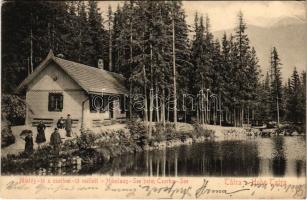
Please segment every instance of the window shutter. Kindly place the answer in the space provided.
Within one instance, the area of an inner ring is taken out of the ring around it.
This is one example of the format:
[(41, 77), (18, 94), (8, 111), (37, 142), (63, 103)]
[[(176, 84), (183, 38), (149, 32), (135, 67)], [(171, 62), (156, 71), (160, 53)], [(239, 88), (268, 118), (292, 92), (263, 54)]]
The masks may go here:
[(62, 112), (63, 108), (63, 94), (59, 94), (59, 108)]
[(120, 107), (121, 113), (125, 113), (125, 96), (124, 95), (120, 95)]
[(52, 105), (51, 100), (51, 95), (49, 92), (48, 101), (48, 111), (52, 111), (52, 106), (51, 103)]

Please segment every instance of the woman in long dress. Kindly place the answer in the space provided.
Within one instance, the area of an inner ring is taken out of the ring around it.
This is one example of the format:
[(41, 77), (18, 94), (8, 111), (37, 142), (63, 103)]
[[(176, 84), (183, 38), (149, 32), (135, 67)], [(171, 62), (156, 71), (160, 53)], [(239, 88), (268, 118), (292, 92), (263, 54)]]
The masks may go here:
[(37, 133), (38, 131), (36, 138), (36, 144), (37, 142), (39, 149), (40, 147), (40, 145), (45, 142), (46, 142), (45, 131), (46, 127), (44, 123), (41, 120), (37, 127)]
[(29, 154), (29, 155), (33, 153), (33, 140), (32, 133), (29, 134), (24, 138), (25, 142), (25, 153)]

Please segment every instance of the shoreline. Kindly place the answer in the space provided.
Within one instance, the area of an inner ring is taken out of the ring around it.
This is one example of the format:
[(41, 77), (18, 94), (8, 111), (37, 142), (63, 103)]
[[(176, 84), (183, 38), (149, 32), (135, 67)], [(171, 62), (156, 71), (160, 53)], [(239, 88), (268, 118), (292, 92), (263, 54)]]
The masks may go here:
[[(81, 166), (87, 166), (104, 165), (114, 158), (128, 154), (133, 154), (144, 151), (149, 151), (162, 150), (168, 148), (172, 148), (184, 145), (191, 145), (208, 141), (241, 140), (245, 140), (250, 137), (246, 128), (240, 127), (224, 127), (213, 125), (199, 125), (197, 129), (201, 129), (201, 133), (196, 131), (192, 124), (179, 123), (178, 129), (181, 130), (169, 135), (172, 137), (159, 137), (155, 136), (155, 139), (140, 139), (140, 137), (136, 138), (132, 128), (129, 130), (127, 124), (123, 129), (113, 130), (106, 130), (98, 135), (90, 130), (86, 130), (77, 137), (65, 140), (62, 145), (61, 150), (59, 155), (53, 155), (51, 147), (47, 144), (40, 149), (35, 149), (33, 155), (25, 155), (21, 153), (1, 157), (3, 169), (2, 174), (18, 172), (21, 170), (11, 169), (10, 166), (18, 164), (18, 166), (34, 166), (30, 169), (22, 169), (29, 172), (38, 171), (43, 174), (49, 173), (53, 170), (62, 168), (63, 167), (70, 167), (73, 169), (81, 169)], [(141, 122), (136, 126), (143, 126)], [(258, 133), (257, 137), (261, 137)], [(252, 135), (256, 136), (254, 133)]]

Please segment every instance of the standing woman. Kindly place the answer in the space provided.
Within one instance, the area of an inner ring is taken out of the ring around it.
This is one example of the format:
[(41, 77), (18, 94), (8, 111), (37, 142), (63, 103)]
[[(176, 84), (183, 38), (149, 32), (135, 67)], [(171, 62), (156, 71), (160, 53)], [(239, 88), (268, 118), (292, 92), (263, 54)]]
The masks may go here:
[(42, 121), (40, 121), (37, 127), (37, 133), (38, 131), (36, 138), (36, 144), (37, 142), (39, 149), (40, 147), (40, 145), (45, 142), (46, 142), (45, 133), (46, 126), (45, 125)]
[(25, 148), (24, 152), (29, 155), (33, 153), (33, 141), (32, 132), (28, 132), (30, 133), (24, 138), (25, 142)]

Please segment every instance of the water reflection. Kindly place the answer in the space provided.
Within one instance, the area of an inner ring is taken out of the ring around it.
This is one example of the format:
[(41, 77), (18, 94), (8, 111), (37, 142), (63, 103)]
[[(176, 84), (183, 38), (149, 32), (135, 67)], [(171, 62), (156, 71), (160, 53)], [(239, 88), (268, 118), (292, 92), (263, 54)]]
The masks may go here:
[[(102, 166), (82, 167), (80, 174), (101, 174), (129, 176), (222, 176), (305, 176), (306, 159), (305, 158), (305, 140), (301, 137), (282, 137), (262, 138), (251, 139), (246, 141), (230, 141), (208, 142), (200, 144), (194, 144), (190, 146), (182, 146), (175, 148), (158, 151), (144, 152), (133, 155), (125, 155), (114, 159)], [(297, 152), (292, 152), (294, 148)]]
[(273, 175), (276, 176), (283, 176), (285, 175), (286, 163), (284, 152), (284, 148), (283, 150), (284, 144), (284, 137), (276, 137), (274, 138), (273, 139), (273, 147), (275, 151), (273, 155)]

